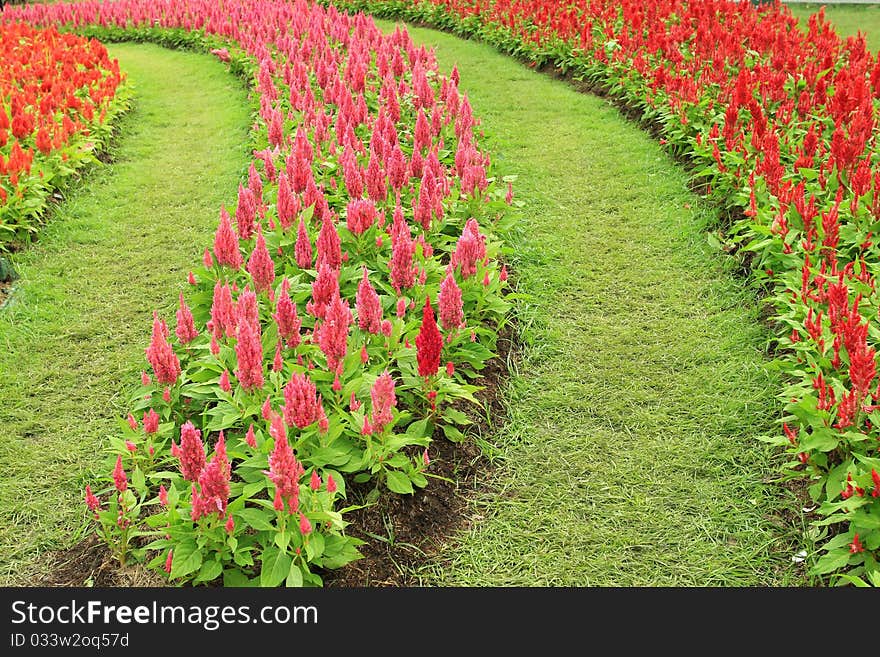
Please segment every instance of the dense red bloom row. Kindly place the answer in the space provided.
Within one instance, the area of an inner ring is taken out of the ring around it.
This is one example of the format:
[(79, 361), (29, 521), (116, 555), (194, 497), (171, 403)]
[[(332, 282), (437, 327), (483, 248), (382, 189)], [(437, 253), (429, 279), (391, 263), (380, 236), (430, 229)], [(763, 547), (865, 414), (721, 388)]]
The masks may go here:
[(732, 227), (738, 246), (757, 253), (755, 279), (772, 284), (778, 317), (781, 366), (790, 372), (792, 385), (784, 392), (787, 417), (783, 438), (803, 471), (818, 480), (812, 491), (823, 515), (831, 517), (859, 549), (849, 551), (835, 538), (815, 570), (821, 575), (848, 566), (870, 574), (880, 551), (880, 500), (864, 495), (880, 462), (879, 391), (876, 363), (880, 301), (874, 276), (880, 266), (880, 249), (874, 236), (880, 231), (880, 159), (876, 154), (880, 89), (880, 53), (870, 53), (862, 37), (840, 38), (819, 12), (802, 32), (786, 7), (777, 3), (760, 6), (728, 0), (562, 0), (425, 0), (416, 4), (395, 0), (352, 0), (343, 6), (430, 22), (481, 37), (536, 64), (549, 61), (597, 84), (662, 128), (666, 147), (695, 161), (700, 182), (729, 208), (739, 208), (746, 218)]
[(39, 29), (23, 23), (0, 23), (0, 242), (15, 238), (21, 225), (39, 213), (43, 204), (29, 202), (41, 196), (47, 182), (60, 173), (61, 167), (49, 157), (56, 152), (65, 163), (75, 153), (65, 147), (82, 142), (94, 127), (104, 122), (110, 103), (123, 79), (116, 61), (109, 59), (106, 49), (101, 43), (70, 34), (61, 34), (53, 27)]

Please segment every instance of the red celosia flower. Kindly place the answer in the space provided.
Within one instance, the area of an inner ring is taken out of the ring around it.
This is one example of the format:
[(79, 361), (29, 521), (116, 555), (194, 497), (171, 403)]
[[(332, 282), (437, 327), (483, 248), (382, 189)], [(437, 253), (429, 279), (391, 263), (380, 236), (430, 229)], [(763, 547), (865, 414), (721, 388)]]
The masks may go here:
[(128, 485), (127, 477), (122, 465), (122, 459), (121, 455), (118, 455), (112, 475), (115, 488), (121, 493), (127, 489), (127, 483)]
[(170, 549), (167, 556), (164, 568), (165, 572), (170, 574), (172, 569), (173, 557), (173, 549)]
[(154, 314), (154, 319), (151, 343), (146, 352), (147, 358), (153, 368), (159, 383), (172, 384), (176, 382), (181, 370), (179, 361), (167, 339), (167, 332), (162, 321)]
[(381, 332), (382, 316), (382, 306), (378, 295), (369, 280), (366, 268), (364, 268), (361, 282), (359, 284), (356, 299), (356, 307), (359, 328), (372, 334), (377, 334)]
[(326, 484), (327, 492), (332, 493), (337, 490), (337, 485), (331, 474), (328, 474)]
[(181, 428), (180, 441), (179, 445), (172, 444), (172, 454), (179, 458), (181, 473), (186, 481), (197, 482), (206, 462), (206, 458), (203, 444), (201, 440), (201, 432), (188, 420)]
[(254, 284), (257, 291), (268, 291), (274, 282), (275, 276), (275, 267), (272, 258), (267, 249), (265, 240), (261, 229), (258, 225), (256, 243), (248, 261), (246, 268), (253, 278)]
[(224, 206), (220, 212), (221, 220), (215, 235), (213, 250), (218, 263), (229, 267), (235, 270), (241, 269), (242, 261), (239, 246), (238, 238), (232, 227), (230, 217)]
[(299, 525), (301, 533), (305, 536), (312, 532), (312, 526), (309, 520), (304, 514), (300, 513), (300, 520)]
[(443, 341), (436, 323), (433, 309), (428, 296), (423, 309), (423, 318), (419, 333), (416, 339), (418, 370), (419, 375), (423, 377), (435, 375), (439, 368), (440, 357)]
[(859, 538), (859, 534), (855, 532), (854, 538), (850, 545), (850, 553), (854, 554), (863, 552), (865, 548), (864, 547)]
[(315, 385), (306, 374), (293, 373), (291, 379), (285, 386), (283, 391), (285, 402), (283, 409), (284, 419), (288, 426), (295, 426), (302, 429), (316, 422), (319, 417), (320, 402)]
[(192, 341), (198, 336), (198, 332), (195, 327), (193, 317), (191, 312), (184, 300), (182, 293), (179, 293), (179, 308), (176, 313), (177, 323), (175, 332), (181, 344), (187, 344)]

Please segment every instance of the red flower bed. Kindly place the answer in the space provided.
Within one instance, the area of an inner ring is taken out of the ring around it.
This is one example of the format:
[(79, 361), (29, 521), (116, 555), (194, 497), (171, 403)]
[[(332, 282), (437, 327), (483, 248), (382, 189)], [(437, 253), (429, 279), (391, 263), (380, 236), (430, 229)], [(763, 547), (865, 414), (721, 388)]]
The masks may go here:
[(115, 96), (123, 78), (116, 61), (111, 61), (104, 46), (98, 42), (70, 34), (61, 34), (53, 27), (38, 29), (23, 23), (0, 23), (0, 250), (10, 242), (26, 239), (35, 229), (35, 222), (44, 209), (49, 193), (64, 179), (85, 163), (94, 160), (94, 150), (107, 135), (106, 118), (122, 109), (122, 101)]
[(535, 65), (549, 63), (608, 92), (660, 130), (668, 150), (692, 163), (695, 177), (731, 220), (723, 239), (752, 265), (753, 280), (775, 305), (775, 365), (785, 372), (788, 386), (780, 394), (784, 408), (779, 435), (766, 440), (785, 447), (792, 458), (786, 469), (788, 477), (807, 477), (820, 519), (814, 523), (821, 550), (812, 556), (814, 575), (843, 574), (842, 581), (867, 580), (880, 586), (880, 402), (880, 384), (876, 368), (880, 302), (875, 278), (880, 262), (880, 166), (876, 146), (880, 89), (880, 57), (868, 51), (863, 38), (840, 39), (819, 12), (803, 32), (783, 4), (762, 5), (726, 0), (566, 0), (424, 0), (417, 4), (395, 0), (355, 0), (342, 6), (424, 22), (484, 40)]
[(219, 226), (200, 263), (189, 275), (190, 291), (180, 296), (174, 321), (155, 316), (144, 371), (119, 436), (112, 439), (112, 474), (85, 496), (99, 531), (121, 563), (139, 559), (176, 581), (222, 581), (225, 585), (320, 585), (321, 573), (358, 557), (358, 542), (345, 532), (346, 489), (353, 482), (374, 484), (374, 498), (381, 489), (404, 495), (429, 484), (431, 439), (440, 434), (457, 441), (469, 419), (453, 401), (475, 401), (472, 380), (493, 355), (498, 329), (511, 305), (505, 300), (506, 272), (497, 261), (501, 245), (493, 231), (507, 203), (508, 184), (497, 184), (474, 135), (475, 118), (455, 79), (440, 75), (432, 52), (415, 47), (404, 30), (385, 37), (371, 20), (302, 2), (228, 0), (126, 0), (122, 2), (36, 5), (4, 13), (40, 24), (67, 23), (107, 39), (134, 38), (203, 47), (246, 76), (255, 89), (254, 157), (233, 208), (219, 208)]

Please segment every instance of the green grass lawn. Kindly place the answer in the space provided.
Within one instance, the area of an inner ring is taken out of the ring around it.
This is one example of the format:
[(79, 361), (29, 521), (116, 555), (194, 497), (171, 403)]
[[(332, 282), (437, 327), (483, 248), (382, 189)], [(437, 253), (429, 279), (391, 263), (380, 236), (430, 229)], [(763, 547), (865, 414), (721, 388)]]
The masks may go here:
[[(851, 4), (825, 5), (825, 16), (842, 36), (856, 35), (859, 30), (866, 35), (868, 47), (875, 53), (880, 49), (880, 3), (875, 4)], [(788, 5), (793, 14), (805, 25), (810, 15), (818, 11), (822, 3), (793, 3)]]
[(113, 164), (89, 176), (59, 208), (37, 244), (15, 258), (22, 279), (10, 303), (0, 314), (0, 471), (0, 583), (26, 583), (45, 566), (44, 551), (70, 546), (83, 536), (86, 514), (82, 500), (84, 483), (94, 480), (104, 459), (108, 439), (126, 413), (125, 402), (142, 369), (148, 368), (143, 352), (149, 341), (153, 309), (170, 315), (188, 273), (211, 240), (222, 203), (234, 203), (234, 189), (248, 162), (247, 143), (249, 111), (243, 84), (212, 56), (170, 51), (151, 45), (110, 45), (111, 56), (118, 57), (136, 89), (136, 107), (125, 119)]
[(472, 528), (444, 546), (439, 557), (414, 574), (426, 585), (693, 586), (803, 585), (804, 580), (791, 563), (799, 534), (778, 519), (784, 510), (795, 508), (795, 500), (770, 481), (776, 471), (769, 452), (757, 437), (775, 431), (777, 378), (765, 369), (764, 343), (768, 336), (759, 324), (757, 303), (731, 269), (733, 264), (708, 248), (705, 232), (713, 213), (688, 191), (686, 173), (670, 161), (657, 142), (601, 99), (534, 72), (487, 46), (434, 31), (410, 28), (416, 42), (434, 45), (443, 70), (458, 64), (462, 85), (485, 129), (488, 147), (501, 174), (517, 174), (516, 195), (526, 204), (517, 213), (518, 229), (510, 235), (519, 290), (532, 296), (518, 311), (519, 328), (527, 346), (508, 389), (509, 420), (496, 438), (500, 463), (488, 492), (472, 506)]

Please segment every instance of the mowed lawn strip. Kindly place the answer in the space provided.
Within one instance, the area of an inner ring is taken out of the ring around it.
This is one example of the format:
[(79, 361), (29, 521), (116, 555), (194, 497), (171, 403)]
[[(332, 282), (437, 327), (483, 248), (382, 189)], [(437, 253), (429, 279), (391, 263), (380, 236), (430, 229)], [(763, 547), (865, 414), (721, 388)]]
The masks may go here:
[(472, 528), (444, 546), (439, 556), (414, 574), (427, 585), (720, 586), (802, 585), (805, 581), (791, 558), (801, 547), (799, 533), (780, 517), (787, 511), (799, 512), (794, 497), (773, 482), (779, 473), (759, 436), (776, 431), (778, 379), (768, 370), (764, 347), (769, 335), (759, 323), (759, 304), (734, 272), (735, 263), (710, 248), (705, 237), (714, 213), (687, 189), (687, 174), (667, 157), (659, 144), (602, 99), (578, 93), (568, 85), (532, 71), (488, 46), (434, 31), (409, 28), (417, 42), (435, 47), (443, 71), (457, 64), (462, 84), (489, 138), (486, 143), (501, 174), (516, 174), (515, 194), (525, 205), (517, 211), (517, 230), (510, 235), (519, 290), (532, 296), (519, 309), (520, 329), (528, 345), (508, 390), (509, 420), (495, 438), (500, 463), (488, 492), (474, 504)]
[(68, 547), (83, 537), (86, 517), (82, 489), (101, 469), (109, 439), (127, 412), (126, 401), (142, 370), (149, 368), (143, 352), (149, 342), (152, 312), (157, 310), (172, 323), (179, 290), (186, 288), (187, 271), (196, 266), (218, 223), (220, 204), (234, 204), (236, 182), (246, 172), (249, 108), (243, 84), (210, 55), (172, 51), (152, 45), (116, 44), (108, 46), (136, 88), (135, 108), (124, 120), (112, 165), (90, 175), (57, 210), (38, 243), (14, 259), (22, 278), (11, 301), (0, 315), (0, 583), (27, 583), (45, 567), (44, 551)]

